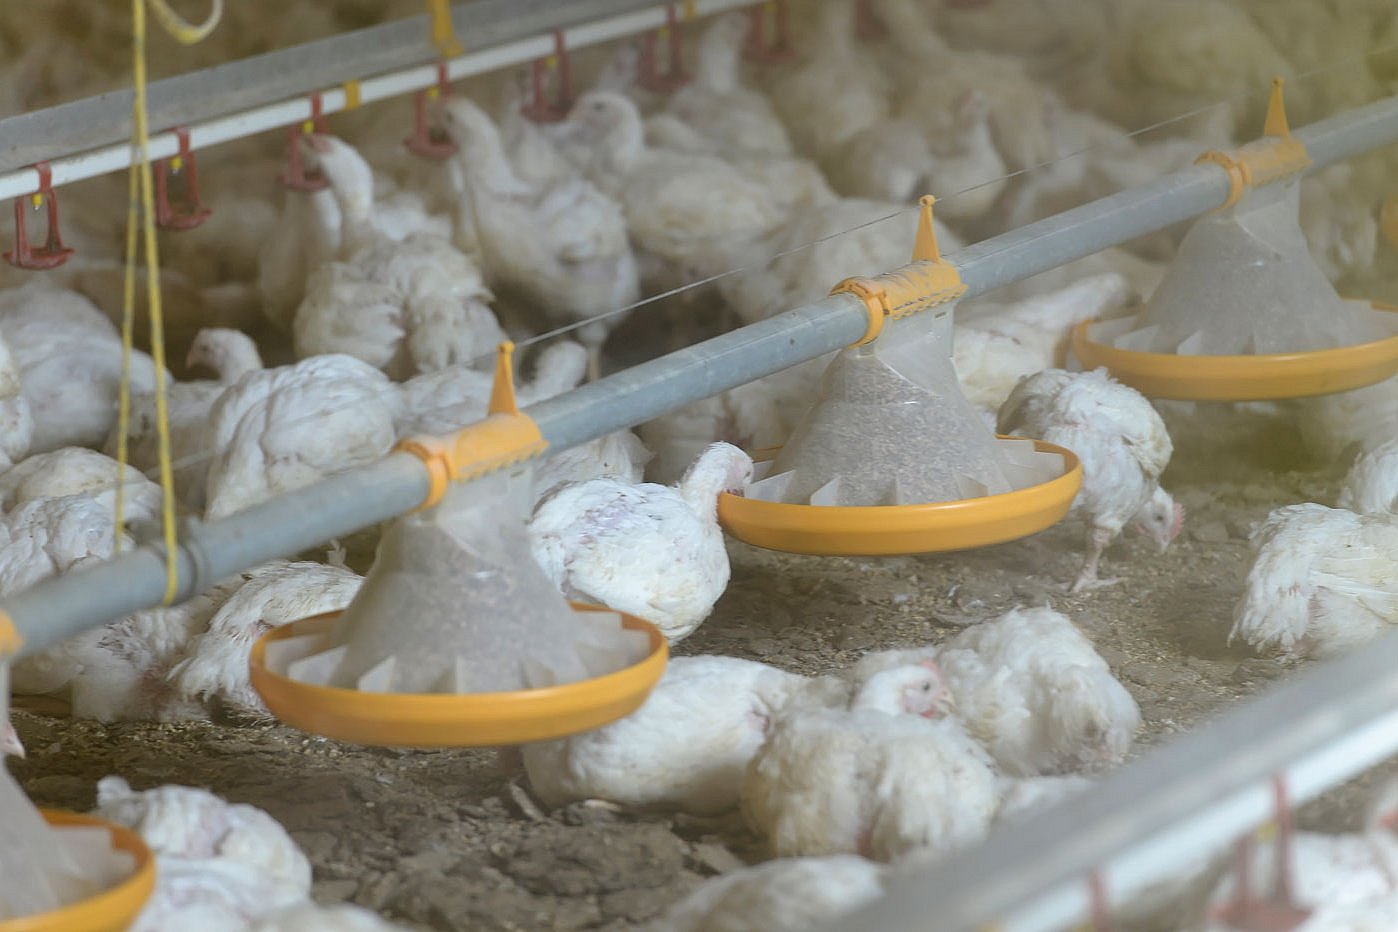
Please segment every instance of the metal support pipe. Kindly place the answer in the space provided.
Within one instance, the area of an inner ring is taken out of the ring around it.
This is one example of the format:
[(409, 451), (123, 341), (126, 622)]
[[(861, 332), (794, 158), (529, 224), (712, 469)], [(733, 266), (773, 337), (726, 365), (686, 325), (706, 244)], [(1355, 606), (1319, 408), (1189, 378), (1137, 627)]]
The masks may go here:
[[(853, 297), (835, 296), (754, 324), (608, 377), (527, 409), (554, 451), (585, 442), (852, 343), (863, 334), (867, 320), (864, 305)], [(208, 525), (190, 527), (182, 550), (202, 555), (201, 583), (302, 549), (411, 509), (423, 500), (428, 481), (422, 466), (391, 456), (385, 462), (358, 469)], [(945, 257), (957, 266), (972, 296), (1164, 227), (1223, 203), (1228, 189), (1224, 169), (1210, 164), (1193, 166), (1155, 182), (1060, 214)], [(26, 640), (23, 652), (30, 653), (82, 630), (158, 604), (164, 577), (158, 547), (145, 547), (102, 566), (69, 573), (8, 596), (0, 604)], [(1304, 139), (1318, 151), (1315, 168), (1398, 137), (1398, 101), (1395, 97), (1307, 128)], [(195, 563), (191, 555), (186, 568), (194, 579)]]
[[(187, 127), (191, 148), (199, 150), (312, 118), (308, 94), (322, 92), (322, 113), (328, 115), (346, 109), (345, 81), (361, 80), (359, 102), (366, 104), (435, 86), (439, 52), (430, 44), (426, 16), (417, 17), (351, 32), (155, 82), (150, 86), (153, 128)], [(667, 21), (666, 4), (642, 0), (479, 0), (453, 7), (453, 23), (468, 51), (447, 61), (449, 80), (457, 80), (545, 57), (554, 51), (553, 30), (561, 31), (569, 48), (582, 48), (662, 27)], [(50, 163), (53, 185), (59, 186), (126, 168), (130, 163), (130, 90), (122, 90), (0, 120), (0, 200), (39, 191), (39, 174), (31, 165), (42, 160)], [(751, 5), (759, 0), (695, 0), (690, 8), (696, 18)], [(152, 134), (148, 146), (152, 161), (176, 155), (179, 143), (174, 131)]]
[(1112, 903), (1130, 903), (1132, 895), (1173, 872), (1184, 873), (1242, 834), (1275, 815), (1271, 781), (1280, 776), (1292, 804), (1300, 804), (1383, 760), (1398, 748), (1398, 633), (1390, 633), (1346, 657), (1307, 669), (1266, 694), (1233, 707), (1204, 729), (1186, 734), (1117, 771), (1081, 795), (997, 830), (981, 845), (947, 859), (934, 868), (890, 880), (885, 898), (822, 928), (822, 932), (925, 932), (933, 915), (938, 932), (974, 932), (991, 928), (1014, 932), (1051, 932), (1090, 918), (1091, 898), (1086, 877), (1099, 871)]
[[(418, 506), (427, 496), (429, 477), (420, 458), (397, 452), (367, 466), (357, 468), (210, 523), (188, 522), (180, 538), (178, 561), (180, 588), (175, 602), (191, 598), (228, 576), (268, 560), (290, 556), (327, 541), (400, 515)], [(131, 613), (161, 604), (167, 582), (164, 544), (143, 546), (98, 565), (67, 575), (51, 577), (7, 598), (5, 607), (24, 641), (21, 655), (41, 651), (73, 635)]]

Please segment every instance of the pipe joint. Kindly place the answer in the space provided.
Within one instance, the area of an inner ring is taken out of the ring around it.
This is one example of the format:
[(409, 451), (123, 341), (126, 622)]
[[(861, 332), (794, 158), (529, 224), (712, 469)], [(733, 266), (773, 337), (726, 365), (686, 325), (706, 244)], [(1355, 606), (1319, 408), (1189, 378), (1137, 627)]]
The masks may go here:
[(871, 342), (879, 336), (887, 320), (897, 320), (954, 301), (968, 291), (955, 266), (941, 259), (915, 261), (903, 267), (873, 278), (858, 277), (846, 279), (835, 286), (831, 294), (851, 294), (863, 301), (868, 311), (869, 323), (864, 335), (853, 345), (863, 345)]
[(451, 482), (466, 481), (538, 456), (548, 447), (537, 424), (527, 414), (495, 414), (446, 438), (423, 436), (407, 438), (395, 447), (395, 451), (407, 453), (420, 458), (429, 476), (429, 492), (415, 511), (422, 511), (435, 505), (441, 500)]

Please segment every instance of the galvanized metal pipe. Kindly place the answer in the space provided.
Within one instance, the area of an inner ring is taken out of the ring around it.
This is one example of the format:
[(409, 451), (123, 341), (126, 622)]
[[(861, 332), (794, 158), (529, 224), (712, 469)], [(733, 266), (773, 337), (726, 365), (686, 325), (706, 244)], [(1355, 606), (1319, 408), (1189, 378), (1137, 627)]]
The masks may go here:
[[(178, 125), (188, 128), (190, 145), (196, 151), (312, 118), (310, 93), (321, 92), (322, 113), (328, 115), (346, 109), (345, 82), (360, 80), (359, 99), (365, 104), (435, 86), (439, 54), (430, 42), (426, 16), (417, 16), (339, 35), (154, 82), (149, 89), (152, 126), (167, 130)], [(453, 81), (545, 57), (554, 51), (553, 30), (561, 31), (569, 48), (582, 48), (659, 28), (667, 22), (666, 5), (650, 0), (478, 0), (452, 8), (453, 24), (467, 51), (447, 61), (448, 78)], [(54, 185), (59, 186), (126, 168), (131, 160), (130, 132), (131, 90), (122, 90), (0, 120), (0, 199), (38, 192), (39, 176), (32, 164), (49, 161)], [(149, 155), (154, 161), (176, 155), (179, 143), (174, 131), (163, 131), (149, 139)], [(759, 0), (694, 0), (692, 13), (700, 17), (754, 4)]]
[[(863, 334), (867, 321), (863, 305), (851, 296), (837, 296), (782, 314), (600, 380), (530, 408), (552, 450), (560, 450), (666, 413), (684, 405), (850, 344)], [(407, 511), (421, 501), (428, 484), (423, 466), (400, 454), (277, 499), (243, 513), (187, 530), (181, 568), (190, 572), (181, 595), (194, 595), (193, 587), (266, 560), (281, 557)], [(947, 256), (959, 268), (972, 296), (1153, 231), (1222, 204), (1228, 191), (1225, 171), (1213, 165), (1197, 165), (1145, 185), (1066, 212)], [(25, 639), (24, 653), (40, 650), (81, 631), (157, 604), (165, 579), (160, 547), (145, 547), (102, 566), (72, 572), (6, 597), (0, 603)], [(1307, 128), (1303, 137), (1316, 151), (1316, 167), (1398, 138), (1398, 99), (1389, 99)], [(195, 574), (196, 561), (206, 569)]]

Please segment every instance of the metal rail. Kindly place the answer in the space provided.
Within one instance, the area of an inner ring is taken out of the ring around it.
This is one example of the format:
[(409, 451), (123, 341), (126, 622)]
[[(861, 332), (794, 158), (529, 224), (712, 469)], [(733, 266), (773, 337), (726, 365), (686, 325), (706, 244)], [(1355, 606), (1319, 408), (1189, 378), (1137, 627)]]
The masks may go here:
[[(151, 126), (165, 129), (150, 138), (151, 160), (175, 156), (180, 146), (173, 127), (187, 126), (191, 149), (200, 150), (312, 118), (309, 94), (320, 91), (324, 115), (346, 109), (345, 82), (359, 80), (361, 104), (427, 89), (437, 83), (438, 50), (431, 44), (427, 17), (421, 15), (153, 82), (149, 89)], [(542, 58), (554, 53), (553, 32), (562, 31), (567, 48), (583, 48), (665, 26), (667, 4), (646, 0), (477, 0), (451, 9), (456, 33), (468, 51), (448, 61), (448, 78), (453, 81)], [(34, 162), (49, 161), (54, 187), (129, 167), (131, 90), (121, 90), (0, 121), (0, 199), (28, 195), (41, 190)], [(694, 0), (683, 5), (687, 15), (698, 17), (752, 5), (758, 0)]]

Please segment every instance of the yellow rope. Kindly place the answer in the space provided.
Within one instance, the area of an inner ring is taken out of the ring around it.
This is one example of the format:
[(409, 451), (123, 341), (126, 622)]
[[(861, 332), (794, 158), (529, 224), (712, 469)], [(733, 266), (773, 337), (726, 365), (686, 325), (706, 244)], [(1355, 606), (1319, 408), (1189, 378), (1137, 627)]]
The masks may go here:
[(222, 18), (223, 0), (213, 0), (209, 18), (195, 27), (174, 13), (163, 0), (133, 0), (133, 157), (130, 171), (123, 315), (123, 354), (118, 416), (118, 474), (115, 522), (116, 548), (120, 546), (124, 515), (124, 492), (130, 413), (130, 362), (134, 340), (137, 190), (140, 196), (140, 215), (147, 266), (147, 294), (151, 323), (151, 349), (155, 370), (155, 400), (160, 480), (162, 491), (162, 527), (166, 553), (167, 584), (162, 604), (171, 604), (178, 592), (177, 540), (166, 375), (165, 351), (152, 174), (149, 155), (149, 124), (147, 102), (146, 39), (146, 2), (167, 32), (184, 45), (196, 43), (210, 34)]

